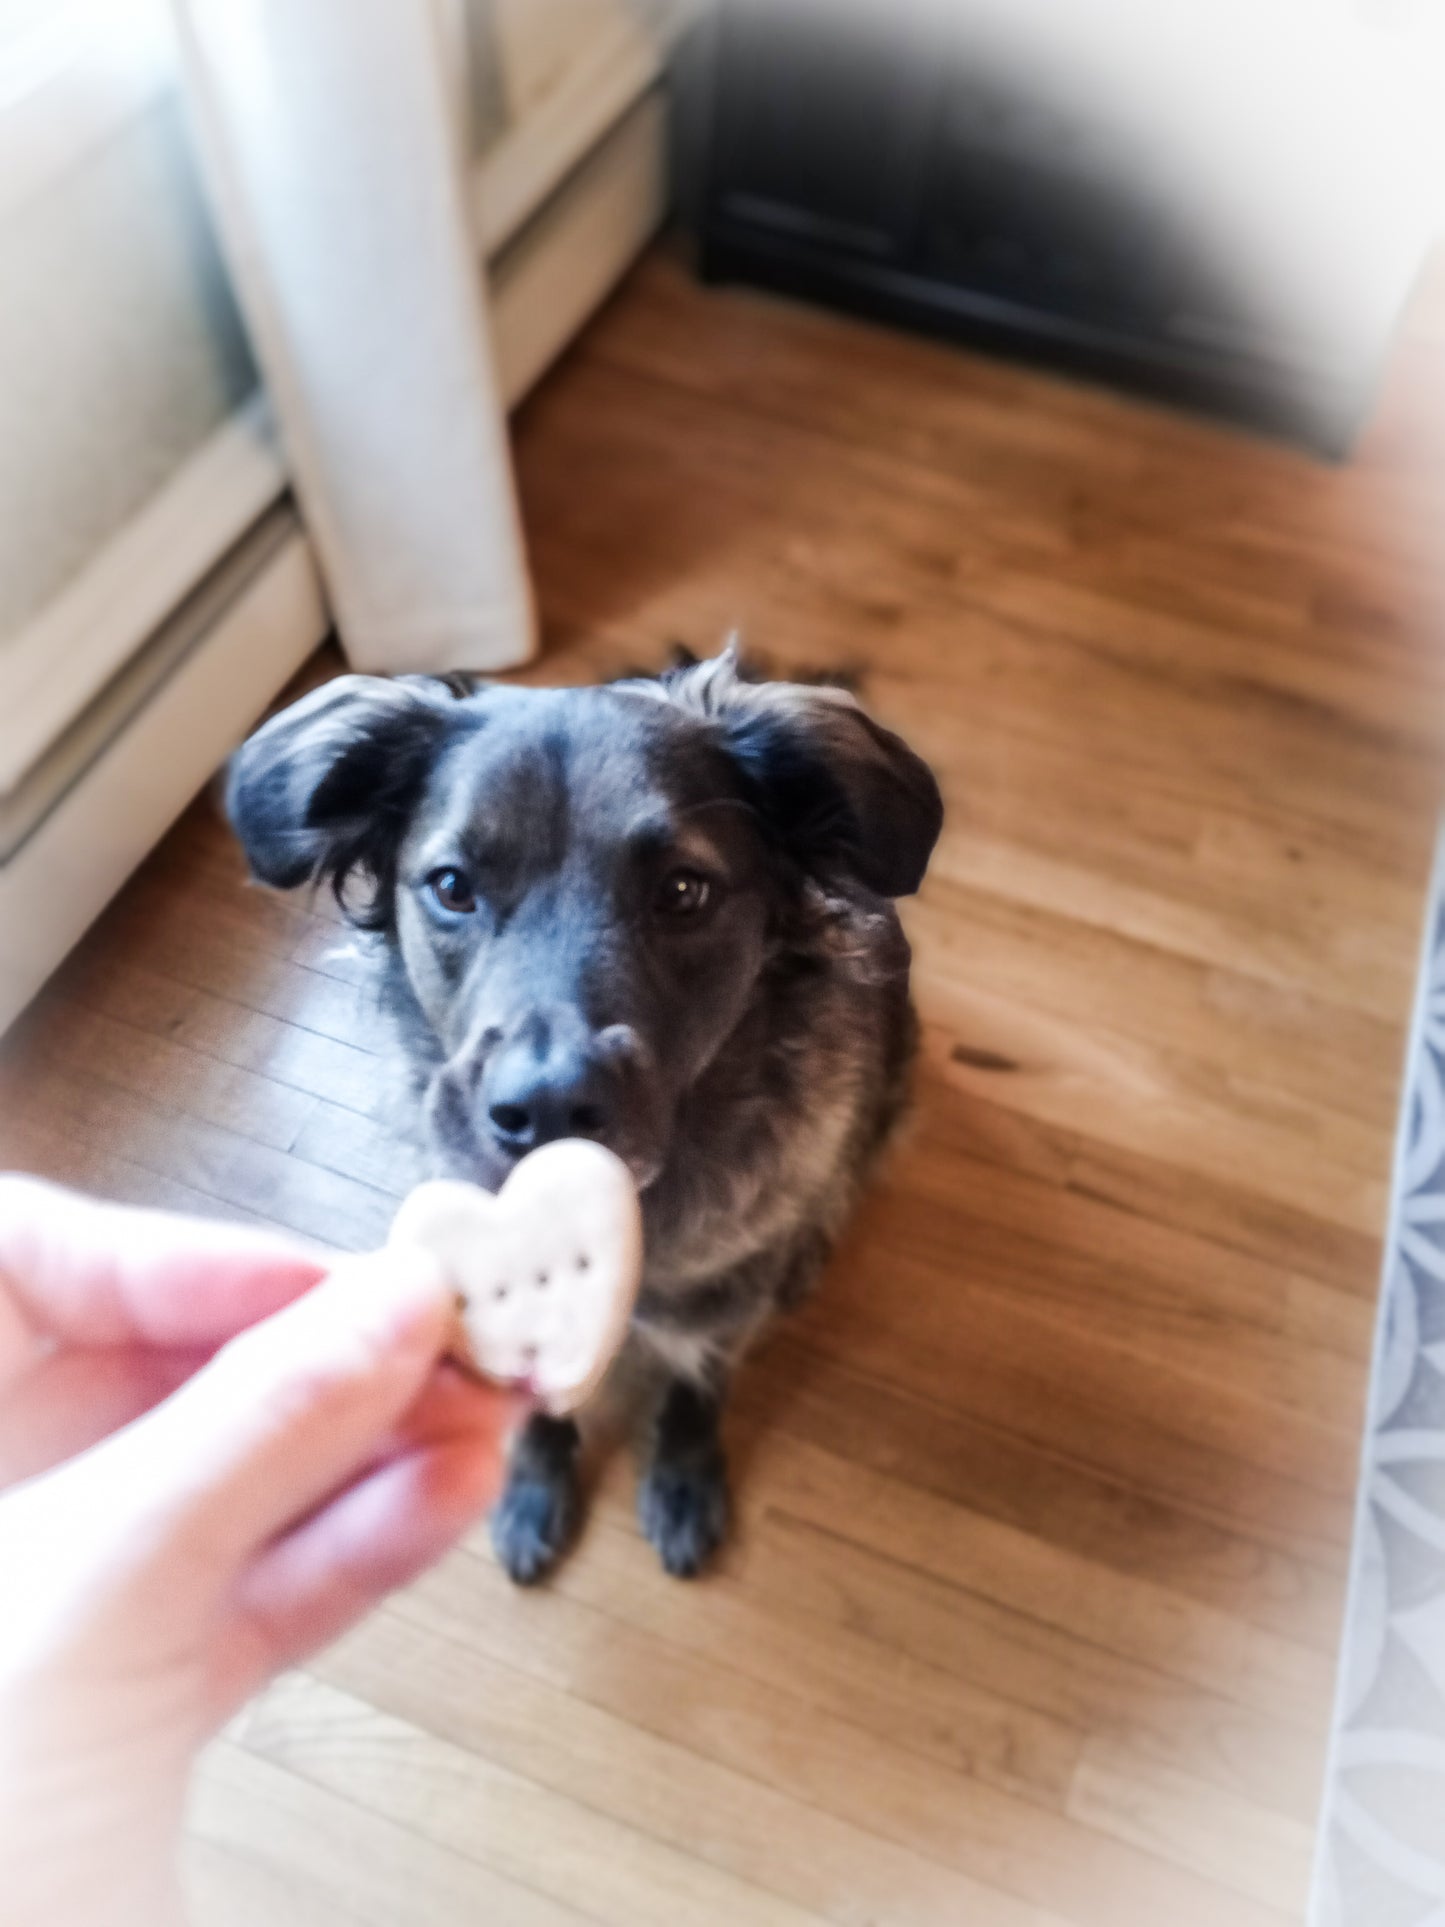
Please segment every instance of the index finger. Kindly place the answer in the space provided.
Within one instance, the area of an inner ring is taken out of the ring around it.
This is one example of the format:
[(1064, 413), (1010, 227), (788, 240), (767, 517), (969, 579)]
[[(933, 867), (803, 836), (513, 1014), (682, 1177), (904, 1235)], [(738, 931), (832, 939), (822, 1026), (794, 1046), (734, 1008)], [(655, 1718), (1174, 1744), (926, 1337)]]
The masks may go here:
[(211, 1348), (290, 1303), (323, 1277), (335, 1260), (295, 1239), (267, 1230), (105, 1203), (24, 1175), (0, 1175), (0, 1289), (34, 1332), (91, 1346), (137, 1343), (161, 1347)]

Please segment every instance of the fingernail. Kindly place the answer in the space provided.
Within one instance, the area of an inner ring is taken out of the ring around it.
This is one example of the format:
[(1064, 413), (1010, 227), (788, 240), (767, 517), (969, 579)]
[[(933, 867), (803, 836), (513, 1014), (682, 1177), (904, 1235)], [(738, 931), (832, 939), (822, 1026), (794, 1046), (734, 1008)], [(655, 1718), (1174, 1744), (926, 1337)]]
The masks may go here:
[(384, 1342), (389, 1349), (407, 1351), (413, 1348), (438, 1351), (451, 1317), (451, 1291), (442, 1267), (433, 1255), (423, 1250), (395, 1248), (348, 1258), (338, 1263), (319, 1290), (346, 1303), (347, 1321), (357, 1333)]

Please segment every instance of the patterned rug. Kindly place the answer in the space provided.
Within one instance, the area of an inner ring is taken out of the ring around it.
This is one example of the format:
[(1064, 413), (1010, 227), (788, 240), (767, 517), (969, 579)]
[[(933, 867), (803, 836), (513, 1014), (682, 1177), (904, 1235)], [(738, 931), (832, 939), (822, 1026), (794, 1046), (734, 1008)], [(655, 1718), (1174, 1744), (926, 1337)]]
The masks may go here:
[(1434, 876), (1395, 1177), (1395, 1196), (1386, 1262), (1386, 1285), (1376, 1357), (1333, 1750), (1327, 1785), (1311, 1927), (1445, 1927), (1445, 849)]

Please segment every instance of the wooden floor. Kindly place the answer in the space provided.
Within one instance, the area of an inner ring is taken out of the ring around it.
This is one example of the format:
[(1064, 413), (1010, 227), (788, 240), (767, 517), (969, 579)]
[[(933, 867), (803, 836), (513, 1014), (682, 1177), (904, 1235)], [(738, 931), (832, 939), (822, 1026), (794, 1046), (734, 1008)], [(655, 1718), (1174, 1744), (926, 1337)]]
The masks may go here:
[[(1445, 401), (1439, 321), (1418, 311), (1359, 457), (1343, 469), (1087, 390), (744, 294), (704, 292), (654, 256), (524, 412), (518, 458), (548, 643), (542, 678), (585, 678), (741, 627), (781, 665), (856, 669), (870, 701), (935, 763), (952, 807), (948, 833), (910, 922), (927, 1040), (915, 1127), (813, 1305), (749, 1369), (732, 1425), (741, 1530), (720, 1571), (692, 1587), (664, 1580), (633, 1524), (627, 1467), (608, 1465), (579, 1551), (547, 1591), (509, 1591), (482, 1537), (244, 1718), (206, 1762), (191, 1851), (200, 1922), (535, 1927), (837, 1922), (848, 1927), (1255, 1927), (1301, 1919), (1332, 1688), (1397, 1090), (1445, 750)], [(327, 911), (251, 890), (210, 806), (199, 803), (124, 893), (12, 1042), (0, 1078), (0, 1158), (121, 1196), (265, 1218), (353, 1246), (378, 1241), (407, 1178), (379, 1094), (364, 967)]]

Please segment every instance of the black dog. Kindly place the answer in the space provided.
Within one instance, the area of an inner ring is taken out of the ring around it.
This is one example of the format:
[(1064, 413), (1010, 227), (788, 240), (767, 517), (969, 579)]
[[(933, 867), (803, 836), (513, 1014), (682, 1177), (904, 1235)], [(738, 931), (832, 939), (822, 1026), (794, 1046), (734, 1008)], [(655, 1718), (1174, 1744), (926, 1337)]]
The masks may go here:
[[(661, 677), (577, 690), (529, 690), (454, 679), (341, 677), (270, 720), (236, 755), (227, 805), (256, 876), (283, 889), (327, 879), (358, 922), (382, 935), (388, 996), (415, 1079), (420, 1125), (434, 1170), (496, 1188), (522, 1154), (551, 1138), (591, 1135), (626, 1159), (643, 1193), (647, 1261), (632, 1346), (666, 1374), (638, 1499), (643, 1524), (669, 1572), (694, 1574), (726, 1532), (728, 1496), (718, 1417), (731, 1368), (771, 1313), (796, 1303), (811, 1285), (901, 1107), (914, 1036), (907, 945), (890, 900), (918, 889), (941, 825), (941, 797), (928, 767), (839, 689), (745, 680), (733, 652)], [(577, 1516), (576, 1426), (539, 1416), (524, 1428), (492, 1526), (499, 1557), (517, 1581), (537, 1579), (563, 1549)]]

